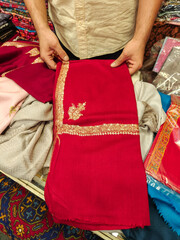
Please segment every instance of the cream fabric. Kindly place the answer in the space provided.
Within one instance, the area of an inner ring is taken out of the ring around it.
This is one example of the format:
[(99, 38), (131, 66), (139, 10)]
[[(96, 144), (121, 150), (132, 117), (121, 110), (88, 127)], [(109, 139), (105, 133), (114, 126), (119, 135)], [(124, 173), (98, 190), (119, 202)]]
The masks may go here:
[(19, 111), (17, 112), (9, 126), (4, 133), (5, 134), (0, 135), (0, 169), (5, 172), (15, 177), (25, 179), (31, 181), (38, 171), (45, 167), (49, 166), (52, 153), (53, 129), (53, 109), (52, 104), (48, 103), (44, 104), (36, 100), (31, 96), (29, 95), (24, 102), (21, 107)]
[(73, 54), (82, 59), (98, 56), (115, 52), (123, 48), (128, 41), (132, 38), (134, 32), (135, 20), (138, 2), (138, 0), (49, 0), (49, 14), (54, 24), (57, 35), (61, 41)]
[(134, 85), (134, 89), (137, 103), (138, 118), (139, 122), (140, 138), (141, 152), (143, 161), (144, 161), (148, 153), (153, 142), (154, 134), (154, 133), (158, 131), (161, 125), (165, 122), (166, 118), (166, 114), (163, 109), (160, 96), (157, 90), (152, 84), (140, 81), (136, 81)]

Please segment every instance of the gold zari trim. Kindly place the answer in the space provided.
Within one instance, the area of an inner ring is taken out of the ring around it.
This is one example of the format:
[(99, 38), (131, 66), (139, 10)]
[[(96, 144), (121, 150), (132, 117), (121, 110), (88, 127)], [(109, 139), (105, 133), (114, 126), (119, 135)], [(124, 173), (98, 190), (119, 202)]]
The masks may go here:
[(39, 45), (35, 44), (33, 44), (18, 42), (6, 42), (2, 44), (1, 47), (8, 46), (13, 46), (19, 48), (32, 46), (36, 47)]
[(59, 128), (58, 134), (66, 134), (82, 136), (90, 136), (109, 135), (130, 134), (131, 135), (139, 135), (139, 128), (137, 124), (106, 124), (91, 126), (85, 126), (73, 125), (63, 124), (61, 128)]
[(169, 109), (167, 113), (167, 118), (165, 122), (159, 135), (154, 148), (152, 152), (148, 161), (146, 169), (147, 173), (149, 172), (153, 174), (158, 172), (161, 165), (161, 163), (168, 145), (172, 132), (174, 128), (178, 128), (178, 124), (177, 124), (180, 114), (180, 107), (175, 104), (172, 104)]
[(69, 67), (69, 62), (65, 62), (67, 63), (62, 63), (60, 73), (58, 79), (57, 78), (57, 83), (55, 93), (55, 100), (55, 119), (56, 119), (55, 124), (55, 133), (58, 133), (60, 128), (61, 128), (63, 124), (64, 114), (63, 104), (64, 98), (64, 91), (66, 78)]

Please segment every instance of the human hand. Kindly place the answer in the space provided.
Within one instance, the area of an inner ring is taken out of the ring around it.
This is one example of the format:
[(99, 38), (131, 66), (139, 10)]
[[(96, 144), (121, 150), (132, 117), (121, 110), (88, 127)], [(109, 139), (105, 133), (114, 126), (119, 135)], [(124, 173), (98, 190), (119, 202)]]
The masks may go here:
[(39, 38), (40, 50), (40, 55), (42, 59), (47, 65), (49, 69), (51, 69), (55, 70), (57, 65), (55, 61), (54, 62), (54, 57), (57, 57), (59, 60), (64, 61), (68, 61), (69, 59), (68, 55), (66, 53), (62, 48), (57, 37), (56, 36), (50, 29), (46, 29), (48, 30), (44, 30), (38, 34)]
[(136, 40), (132, 39), (127, 44), (121, 54), (111, 65), (111, 67), (117, 67), (123, 63), (124, 62), (126, 62), (130, 73), (132, 75), (142, 67), (144, 55), (145, 47), (145, 45), (140, 42)]

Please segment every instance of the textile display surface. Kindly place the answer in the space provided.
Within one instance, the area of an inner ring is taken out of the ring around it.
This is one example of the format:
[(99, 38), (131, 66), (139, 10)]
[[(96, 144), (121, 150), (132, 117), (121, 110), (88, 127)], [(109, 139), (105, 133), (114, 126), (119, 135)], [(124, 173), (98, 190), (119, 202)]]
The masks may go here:
[(179, 193), (180, 193), (180, 160), (179, 162), (180, 151), (180, 97), (173, 95), (172, 94), (171, 99), (172, 100), (171, 105), (167, 112), (167, 118), (165, 122), (161, 127), (154, 141), (145, 161), (145, 166), (147, 174), (151, 175), (151, 176)]
[(0, 76), (9, 78), (15, 82), (26, 91), (35, 98), (39, 101), (44, 102), (52, 101), (53, 97), (53, 88), (55, 76), (55, 72), (47, 67), (40, 57), (39, 44), (34, 43), (30, 42), (17, 41), (11, 42), (10, 41), (4, 43), (0, 48)]
[(6, 234), (13, 240), (38, 240), (42, 239), (53, 240), (59, 239), (66, 240), (73, 240), (77, 239), (82, 240), (100, 240), (100, 238), (89, 231), (84, 231), (74, 227), (59, 224), (55, 224), (52, 217), (48, 211), (46, 203), (42, 200), (0, 172), (0, 205), (4, 207), (0, 207), (0, 231)]
[(89, 230), (109, 230), (130, 228), (139, 226), (142, 227), (149, 224), (149, 216), (146, 178), (140, 150), (140, 142), (137, 111), (134, 90), (131, 78), (126, 65), (124, 64), (120, 67), (112, 69), (110, 66), (111, 60), (81, 60), (77, 61), (72, 61), (58, 65), (54, 95), (54, 148), (50, 168), (45, 187), (45, 199), (51, 213), (55, 222), (63, 223)]

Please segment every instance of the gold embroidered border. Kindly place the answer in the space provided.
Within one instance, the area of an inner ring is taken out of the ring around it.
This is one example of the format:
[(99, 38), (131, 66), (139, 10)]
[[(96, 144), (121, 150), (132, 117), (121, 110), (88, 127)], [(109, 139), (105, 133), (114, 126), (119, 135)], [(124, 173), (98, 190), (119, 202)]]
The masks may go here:
[(139, 128), (137, 124), (118, 124), (114, 123), (116, 124), (106, 124), (91, 126), (85, 126), (73, 125), (63, 124), (63, 125), (59, 130), (58, 134), (66, 134), (82, 136), (92, 136), (109, 135), (128, 134), (135, 135), (139, 135)]
[(55, 101), (54, 105), (55, 111), (55, 132), (56, 136), (55, 138), (56, 140), (58, 134), (67, 134), (81, 136), (90, 136), (109, 135), (127, 134), (134, 135), (139, 135), (139, 128), (138, 124), (124, 124), (114, 123), (106, 124), (91, 126), (85, 126), (73, 125), (63, 124), (64, 114), (64, 106), (63, 108), (64, 95), (65, 83), (69, 67), (69, 63), (68, 62), (66, 63), (62, 63), (62, 64), (59, 76), (57, 80), (56, 88), (55, 93)]
[(58, 77), (56, 86), (55, 95), (55, 106), (54, 104), (55, 110), (55, 133), (57, 134), (62, 126), (63, 125), (64, 113), (63, 103), (64, 99), (64, 91), (66, 78), (69, 67), (69, 62), (65, 63), (63, 62), (61, 66), (60, 73)]
[(34, 47), (38, 47), (38, 45), (36, 44), (32, 44), (20, 42), (6, 42), (2, 44), (1, 47), (8, 46), (13, 46), (19, 48), (33, 46)]
[(179, 107), (176, 105), (172, 104), (172, 105), (168, 111), (167, 115), (167, 119), (163, 126), (163, 127), (159, 135), (152, 153), (150, 157), (146, 168), (147, 173), (148, 171), (152, 173), (157, 173), (161, 164), (166, 148), (169, 142), (170, 137), (173, 130), (177, 125), (178, 118), (180, 117), (180, 107)]

